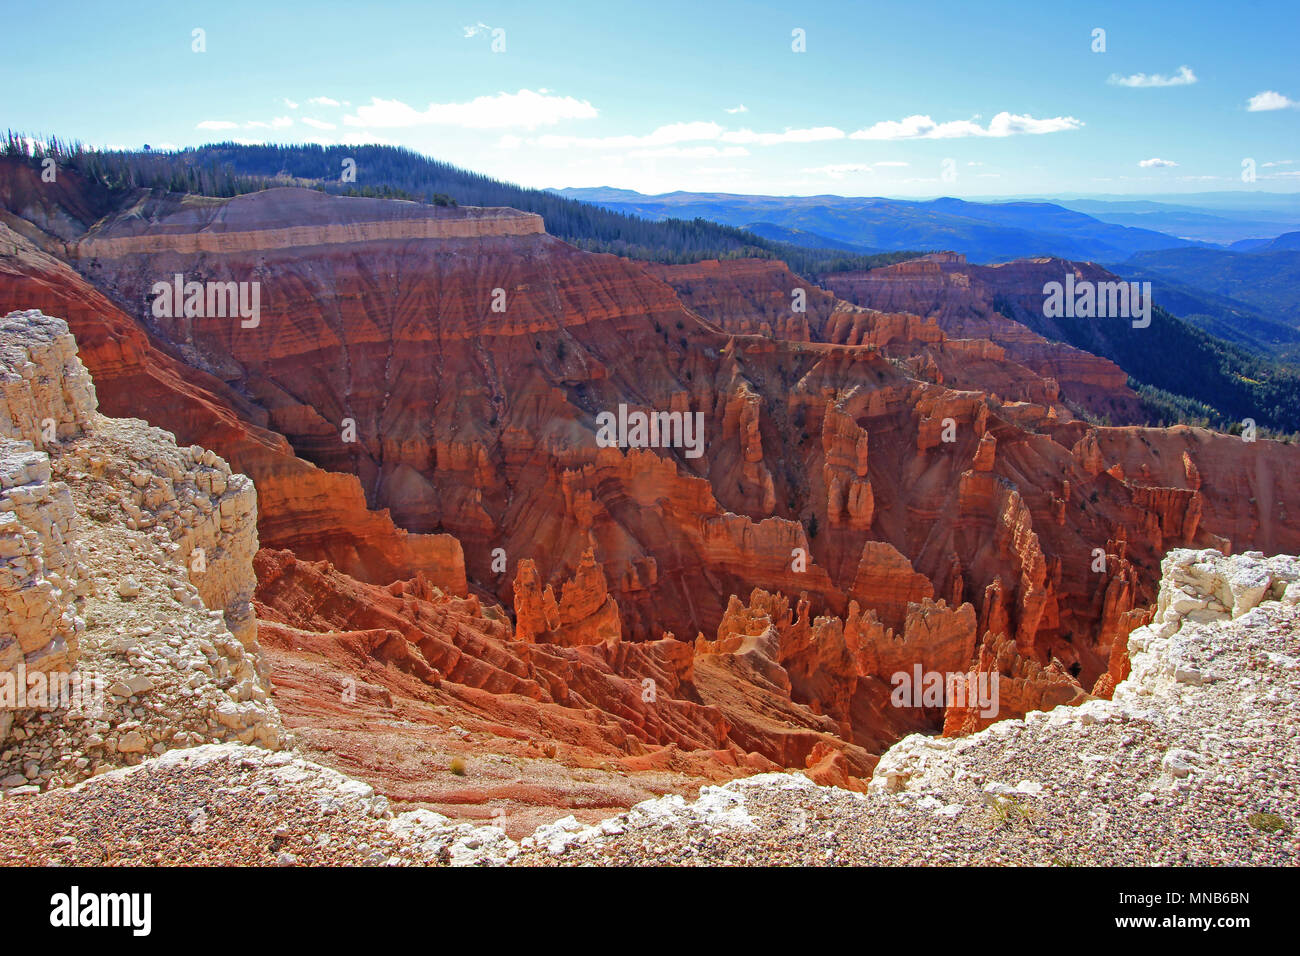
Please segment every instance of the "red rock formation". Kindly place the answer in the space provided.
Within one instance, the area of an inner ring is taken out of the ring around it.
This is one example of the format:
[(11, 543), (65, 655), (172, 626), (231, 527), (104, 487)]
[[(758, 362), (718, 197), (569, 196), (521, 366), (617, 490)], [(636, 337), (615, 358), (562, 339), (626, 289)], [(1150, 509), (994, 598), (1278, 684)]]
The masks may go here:
[(834, 786), (863, 793), (867, 792), (867, 782), (850, 774), (850, 766), (842, 751), (838, 750), (826, 743), (818, 743), (807, 757), (805, 774), (814, 782), (823, 786)]
[(997, 308), (999, 298), (1012, 293), (1036, 294), (1036, 304), (1041, 305), (1043, 282), (1061, 277), (1060, 260), (1029, 260), (989, 267), (968, 265), (960, 254), (941, 253), (864, 272), (837, 273), (826, 277), (825, 286), (830, 292), (860, 306), (883, 311), (899, 311), (927, 317), (954, 339), (990, 340), (1005, 350), (1006, 357), (1036, 374), (1060, 383), (1066, 397), (1096, 414), (1120, 421), (1134, 421), (1138, 413), (1137, 396), (1127, 386), (1127, 374), (1111, 361), (1046, 338), (1022, 324), (1004, 316)]
[[(750, 647), (735, 646), (699, 661), (691, 645), (671, 638), (633, 644), (612, 637), (588, 646), (515, 641), (509, 621), (494, 608), (443, 593), (422, 577), (384, 587), (360, 583), (322, 562), (300, 562), (288, 552), (264, 550), (257, 555), (259, 632), (279, 666), (275, 676), (299, 674), (306, 662), (326, 658), (331, 679), (316, 688), (296, 682), (288, 704), (280, 703), (291, 726), (317, 728), (342, 724), (358, 693), (377, 709), (436, 707), (439, 724), (488, 727), (494, 737), (530, 742), (572, 767), (617, 761), (636, 772), (672, 768), (715, 780), (778, 766), (801, 766), (819, 744), (842, 751), (856, 776), (868, 775), (875, 761), (873, 756), (836, 738), (834, 724), (792, 700), (779, 666)], [(353, 751), (343, 763), (369, 779), (386, 779), (433, 806), (445, 799), (432, 781), (406, 779), (380, 757)], [(586, 574), (599, 573), (592, 562)]]
[(531, 643), (541, 642), (569, 646), (582, 646), (620, 639), (621, 631), (618, 605), (609, 594), (603, 572), (597, 564), (592, 550), (588, 549), (584, 554), (575, 574), (563, 587), (561, 600), (557, 601), (552, 587), (548, 584), (544, 592), (540, 591), (534, 562), (529, 559), (521, 560), (514, 587), (518, 639)]
[(930, 725), (929, 721), (941, 719), (941, 710), (931, 714), (920, 708), (898, 709), (889, 698), (897, 675), (919, 664), (925, 672), (964, 672), (972, 661), (975, 648), (975, 611), (968, 603), (955, 610), (927, 599), (908, 605), (898, 632), (884, 626), (873, 612), (862, 613), (856, 602), (851, 602), (846, 619), (827, 614), (810, 621), (810, 606), (806, 596), (801, 596), (795, 615), (785, 596), (755, 589), (747, 605), (733, 596), (714, 641), (697, 638), (698, 655), (750, 655), (754, 667), (762, 666), (765, 682), (778, 686), (791, 699), (806, 704), (812, 712), (834, 718), (838, 736), (869, 750), (879, 749), (881, 742)]
[(102, 412), (113, 417), (139, 417), (175, 433), (179, 440), (213, 449), (238, 471), (252, 476), (259, 494), (259, 537), (264, 545), (289, 548), (305, 557), (327, 559), (363, 579), (386, 581), (422, 570), (441, 584), (462, 594), (467, 588), (460, 544), (448, 535), (414, 535), (394, 526), (387, 513), (367, 510), (359, 482), (351, 475), (326, 472), (297, 457), (283, 437), (255, 423), (259, 413), (218, 378), (182, 363), (151, 340), (138, 324), (70, 268), (0, 224), (0, 246), (11, 242), (18, 254), (0, 257), (0, 312), (33, 307), (66, 319), (77, 340), (81, 358), (98, 384)]
[[(399, 669), (429, 686), (500, 710), (499, 719), (520, 703), (491, 704), (491, 696), (504, 695), (528, 699), (536, 735), (612, 754), (625, 752), (629, 733), (648, 745), (672, 743), (688, 749), (726, 749), (726, 724), (720, 713), (678, 696), (691, 680), (691, 648), (671, 639), (627, 645), (615, 640), (591, 647), (532, 644), (513, 640), (513, 627), (498, 609), (482, 607), (477, 597), (455, 598), (419, 578), (382, 587), (356, 581), (323, 562), (302, 562), (286, 551), (261, 551), (257, 558), (257, 611), (263, 626), (280, 625), (305, 633), (340, 635), (399, 635), (406, 649), (391, 651)], [(657, 687), (652, 700), (643, 700), (642, 681), (652, 679)], [(568, 716), (554, 709), (575, 711)]]
[[(959, 683), (960, 689), (948, 691), (953, 699), (945, 711), (943, 729), (944, 736), (957, 736), (977, 732), (997, 720), (1019, 718), (1032, 711), (1046, 711), (1061, 705), (1076, 705), (1089, 698), (1083, 689), (1055, 658), (1046, 666), (1020, 655), (1011, 639), (986, 632), (975, 667)], [(995, 690), (990, 681), (996, 680)]]
[(683, 304), (727, 332), (796, 341), (824, 340), (824, 330), (838, 303), (824, 290), (792, 273), (784, 263), (767, 260), (747, 259), (727, 262), (711, 260), (679, 265), (648, 264), (646, 271), (672, 286)]
[(870, 530), (874, 511), (874, 496), (869, 477), (869, 435), (853, 419), (840, 408), (830, 407), (823, 418), (822, 429), (822, 443), (824, 456), (823, 479), (827, 487), (826, 512), (832, 525), (845, 524), (854, 529)]
[[(1108, 665), (1102, 646), (1065, 646), (1097, 629), (1103, 612), (1085, 573), (1093, 550), (1123, 527), (1167, 541), (1211, 540), (1193, 496), (1148, 490), (1142, 475), (1113, 487), (1095, 515), (1075, 496), (1098, 494), (1100, 460), (1092, 453), (1063, 462), (1060, 451), (1085, 437), (1053, 401), (1053, 385), (988, 351), (981, 359), (910, 320), (856, 310), (854, 322), (870, 322), (875, 346), (845, 346), (720, 335), (683, 308), (671, 289), (624, 261), (579, 253), (542, 236), (473, 240), (367, 241), (367, 252), (408, 283), (411, 300), (439, 303), (436, 319), (405, 317), (380, 301), (343, 242), (282, 252), (268, 282), (268, 308), (256, 330), (203, 320), (161, 329), (213, 365), (231, 370), (298, 450), (326, 467), (357, 472), (372, 504), (386, 506), (410, 531), (451, 530), (467, 543), (469, 574), (508, 601), (510, 576), (491, 569), (496, 546), (515, 564), (532, 558), (541, 588), (558, 585), (593, 547), (618, 607), (622, 633), (637, 640), (715, 628), (729, 595), (757, 586), (810, 595), (820, 609), (842, 616), (853, 598), (897, 628), (908, 601), (952, 589), (960, 565), (963, 592), (996, 595), (997, 606), (978, 600), (981, 620), (1005, 619), (1024, 652), (1059, 655), (1091, 680)], [(702, 414), (708, 454), (692, 459), (681, 449), (630, 451), (595, 448), (593, 414), (642, 394), (630, 407)], [(697, 269), (700, 301), (727, 305), (709, 319), (723, 326), (754, 297), (751, 263), (733, 277), (726, 262)], [(146, 278), (171, 268), (166, 250), (97, 263), (116, 289), (146, 291)], [(934, 384), (977, 372), (1038, 401), (1008, 403)], [(875, 571), (876, 554), (906, 555), (902, 573), (931, 581), (929, 589), (901, 591)], [(921, 349), (931, 383), (919, 383), (880, 358), (880, 349)], [(810, 286), (810, 336), (852, 310)], [(235, 277), (263, 268), (235, 250), (200, 258), (212, 274)], [(779, 266), (756, 270), (782, 295), (805, 284)], [(251, 197), (247, 224), (226, 216), (232, 232), (252, 234), (268, 221)], [(491, 320), (491, 277), (508, 291), (508, 309)], [(478, 336), (489, 362), (464, 362), (466, 336)], [(357, 443), (338, 440), (347, 418), (357, 421)], [(325, 299), (341, 302), (340, 319), (320, 310)], [(706, 289), (709, 275), (723, 276), (725, 294)], [(288, 542), (308, 556), (321, 542)], [(1147, 582), (1155, 570), (1154, 554), (1142, 556)], [(1026, 490), (1013, 500), (1003, 490), (1010, 482)], [(1049, 473), (1062, 475), (1046, 489), (1037, 486)], [(537, 553), (538, 540), (560, 545)], [(290, 196), (273, 197), (281, 213)], [(682, 270), (661, 270), (680, 283)]]
[[(975, 672), (977, 635), (992, 634), (988, 667), (1027, 683), (1008, 698), (1015, 707), (1049, 699), (1041, 674), (1055, 667), (1090, 688), (1123, 677), (1123, 638), (1153, 600), (1162, 549), (1180, 545), (1300, 551), (1298, 449), (1189, 429), (1096, 428), (1075, 418), (1061, 396), (1118, 415), (1130, 399), (1108, 365), (1050, 344), (993, 311), (991, 293), (959, 261), (931, 259), (886, 273), (829, 277), (827, 292), (769, 262), (657, 267), (580, 251), (539, 233), (517, 216), (473, 215), (475, 238), (392, 222), (410, 219), (291, 190), (212, 203), (203, 222), (221, 223), (222, 241), (195, 240), (195, 219), (173, 200), (157, 199), (154, 220), (112, 214), (82, 242), (99, 209), (13, 190), (6, 239), (19, 253), (0, 257), (0, 308), (38, 307), (69, 318), (109, 413), (139, 415), (219, 452), (258, 484), (263, 542), (297, 557), (259, 560), (269, 621), (288, 644), (343, 633), (351, 653), (382, 657), (414, 697), (456, 685), (457, 704), (601, 760), (621, 752), (651, 767), (805, 767), (820, 743), (839, 750), (852, 776), (901, 733), (943, 726), (943, 709), (892, 706), (890, 679), (918, 662), (938, 672)], [(144, 307), (154, 283), (179, 271), (208, 279), (263, 282), (262, 312), (256, 328), (219, 318), (155, 318)], [(600, 447), (596, 417), (624, 409), (702, 416), (704, 441), (698, 449)], [(638, 703), (642, 676), (666, 687), (671, 704), (652, 716)], [(80, 250), (76, 272), (48, 250)], [(483, 603), (451, 604), (470, 584)], [(719, 636), (691, 645), (663, 634)], [(806, 311), (783, 313), (803, 288)], [(514, 628), (492, 604), (514, 608)], [(806, 595), (792, 614), (785, 595)]]

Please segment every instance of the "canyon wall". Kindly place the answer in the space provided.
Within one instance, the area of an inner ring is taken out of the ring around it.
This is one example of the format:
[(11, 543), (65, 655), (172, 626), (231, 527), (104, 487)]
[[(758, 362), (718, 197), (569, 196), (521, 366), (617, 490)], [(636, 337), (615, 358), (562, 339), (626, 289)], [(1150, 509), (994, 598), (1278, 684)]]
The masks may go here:
[[(1042, 335), (1005, 314), (1009, 298), (1041, 306), (1044, 281), (1061, 281), (1066, 267), (1057, 259), (990, 267), (969, 265), (960, 254), (940, 253), (863, 272), (844, 272), (827, 276), (824, 281), (828, 290), (860, 306), (886, 311), (898, 311), (927, 317), (953, 338), (989, 340), (1004, 349), (1009, 358), (1038, 375), (1058, 381), (1066, 397), (1088, 412), (1120, 424), (1141, 421), (1138, 397), (1127, 385), (1128, 375), (1114, 362)], [(1088, 277), (1098, 279), (1109, 275), (1093, 266)]]
[(383, 240), (466, 239), (543, 234), (542, 217), (507, 208), (435, 207), (413, 202), (349, 197), (329, 197), (312, 189), (282, 188), (226, 200), (195, 197), (149, 197), (127, 215), (95, 228), (67, 249), (72, 259), (117, 258), (130, 255), (168, 253), (183, 255), (247, 252)]
[[(990, 625), (1007, 631), (1021, 653), (1046, 666), (1054, 654), (1089, 688), (1108, 669), (1110, 649), (1132, 610), (1153, 597), (1155, 566), (1164, 547), (1251, 535), (1246, 521), (1224, 522), (1177, 471), (1145, 478), (1100, 470), (1056, 380), (1012, 359), (1015, 347), (1052, 345), (979, 303), (959, 300), (957, 262), (926, 262), (898, 271), (894, 284), (944, 282), (945, 308), (928, 317), (852, 307), (777, 266), (747, 262), (644, 268), (625, 260), (579, 252), (542, 234), (508, 238), (377, 241), (278, 251), (129, 255), (80, 262), (87, 275), (125, 301), (146, 302), (152, 283), (180, 269), (218, 281), (262, 281), (265, 307), (257, 328), (204, 316), (144, 320), (159, 339), (233, 389), (245, 405), (323, 472), (356, 475), (371, 508), (386, 509), (406, 532), (449, 533), (464, 546), (466, 576), (508, 607), (521, 561), (532, 561), (542, 589), (575, 574), (589, 549), (608, 582), (621, 633), (635, 640), (715, 631), (731, 595), (758, 587), (791, 595), (807, 592), (818, 613), (846, 616), (851, 599), (896, 629), (920, 591), (891, 598), (892, 553), (936, 595), (977, 608), (976, 641)], [(708, 453), (693, 459), (681, 448), (601, 449), (595, 440), (597, 413), (620, 407), (702, 415)], [(285, 208), (346, 202), (276, 190), (222, 206), (223, 228), (232, 235), (275, 224)], [(296, 537), (264, 518), (263, 540), (359, 574), (366, 562), (324, 547), (315, 531)], [(1004, 342), (955, 337), (968, 330), (943, 323), (958, 313), (984, 319)], [(171, 241), (193, 222), (170, 212), (149, 227)], [(1097, 548), (1113, 557), (1104, 573), (1090, 571)], [(806, 289), (806, 312), (790, 308), (795, 289)], [(1112, 380), (1092, 380), (1113, 398)]]
[[(869, 771), (873, 754), (905, 732), (970, 729), (965, 716), (939, 705), (901, 712), (889, 703), (890, 677), (911, 664), (1014, 681), (1008, 713), (1110, 692), (1126, 672), (1125, 637), (1153, 604), (1162, 554), (1176, 546), (1300, 551), (1300, 530), (1281, 518), (1300, 505), (1297, 448), (1190, 429), (1099, 428), (1076, 418), (1070, 383), (1092, 384), (1117, 414), (1126, 399), (1102, 365), (1064, 374), (1073, 356), (992, 310), (983, 292), (963, 300), (959, 262), (924, 261), (895, 271), (888, 311), (852, 304), (770, 262), (653, 266), (582, 252), (541, 233), (471, 238), (371, 238), (306, 246), (181, 252), (188, 233), (241, 236), (296, 226), (284, 216), (365, 221), (339, 198), (275, 190), (224, 203), (190, 209), (176, 199), (142, 198), (151, 216), (121, 213), (96, 227), (96, 236), (158, 239), (147, 253), (112, 247), (69, 268), (36, 223), (11, 232), (17, 255), (0, 257), (0, 303), (28, 297), (66, 307), (106, 404), (142, 415), (226, 456), (258, 484), (263, 555), (257, 560), (264, 633), (288, 667), (304, 666), (293, 648), (331, 646), (321, 635), (347, 635), (348, 653), (401, 663), (399, 698), (501, 714), (500, 726), (528, 726), (542, 710), (548, 731), (588, 756), (612, 747), (651, 763), (689, 749), (714, 773), (750, 762), (809, 767), (849, 785)], [(179, 271), (195, 281), (260, 282), (262, 311), (255, 328), (215, 315), (154, 316), (150, 290)], [(620, 411), (699, 416), (702, 446), (610, 447), (598, 440), (598, 415)], [(667, 686), (663, 713), (638, 701), (637, 678)], [(318, 720), (337, 707), (303, 688), (301, 719)], [(517, 710), (485, 698), (500, 691), (535, 701)], [(923, 307), (935, 282), (940, 307)]]
[(0, 311), (34, 308), (65, 318), (77, 340), (82, 357), (100, 384), (99, 396), (104, 412), (112, 417), (139, 417), (166, 428), (186, 442), (215, 450), (238, 471), (254, 478), (262, 504), (258, 530), (265, 545), (293, 548), (305, 557), (328, 559), (362, 579), (388, 581), (420, 570), (460, 594), (467, 588), (460, 544), (449, 535), (412, 534), (394, 525), (387, 512), (368, 508), (360, 482), (351, 474), (324, 471), (299, 457), (282, 436), (268, 429), (266, 414), (223, 380), (186, 363), (68, 265), (38, 247), (36, 242), (0, 223), (0, 249), (13, 248), (13, 255), (0, 255)]

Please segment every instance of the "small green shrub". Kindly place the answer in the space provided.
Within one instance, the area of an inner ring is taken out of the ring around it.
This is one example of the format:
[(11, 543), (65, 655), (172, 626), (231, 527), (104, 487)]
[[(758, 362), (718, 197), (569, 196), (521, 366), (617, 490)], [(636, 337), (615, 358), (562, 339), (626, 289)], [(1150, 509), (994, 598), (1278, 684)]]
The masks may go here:
[(1005, 825), (1021, 820), (1028, 821), (1031, 817), (1031, 810), (1013, 797), (1004, 797), (998, 796), (991, 806), (994, 822), (998, 825)]
[(1247, 822), (1252, 828), (1266, 833), (1289, 832), (1291, 828), (1280, 815), (1269, 812), (1259, 812), (1251, 815), (1247, 818)]

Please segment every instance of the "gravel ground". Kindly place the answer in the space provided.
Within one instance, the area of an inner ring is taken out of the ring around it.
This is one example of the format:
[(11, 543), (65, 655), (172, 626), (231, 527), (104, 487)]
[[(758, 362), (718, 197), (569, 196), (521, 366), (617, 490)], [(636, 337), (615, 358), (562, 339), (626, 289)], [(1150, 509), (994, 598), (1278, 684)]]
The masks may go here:
[(0, 803), (0, 865), (402, 865), (452, 862), (455, 840), (467, 840), (475, 846), (506, 838), (495, 828), (458, 824), (424, 811), (393, 817), (386, 800), (367, 785), (290, 754), (237, 744), (221, 744), (171, 751), (138, 767), (108, 773), (73, 788), (36, 795), (12, 796)]

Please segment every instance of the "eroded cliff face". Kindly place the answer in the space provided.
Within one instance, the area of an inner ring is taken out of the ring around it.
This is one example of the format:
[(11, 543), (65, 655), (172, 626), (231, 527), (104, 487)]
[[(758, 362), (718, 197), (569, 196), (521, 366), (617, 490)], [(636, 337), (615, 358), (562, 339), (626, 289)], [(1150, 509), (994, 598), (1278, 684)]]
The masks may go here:
[(280, 188), (226, 200), (196, 196), (146, 195), (124, 212), (96, 225), (67, 249), (72, 260), (116, 259), (139, 254), (191, 256), (203, 253), (237, 253), (370, 242), (379, 240), (460, 239), (543, 234), (542, 217), (507, 208), (435, 207), (413, 202), (355, 197), (339, 198), (300, 188)]
[[(301, 562), (288, 552), (264, 550), (257, 557), (260, 636), (275, 666), (278, 701), (303, 746), (326, 762), (373, 782), (392, 797), (455, 815), (492, 815), (513, 830), (553, 819), (554, 807), (574, 808), (582, 819), (594, 818), (604, 806), (627, 806), (651, 794), (688, 792), (700, 779), (721, 780), (782, 766), (816, 768), (826, 782), (860, 786), (875, 763), (874, 755), (841, 739), (836, 721), (794, 701), (774, 633), (762, 647), (701, 648), (672, 637), (635, 642), (620, 639), (604, 612), (613, 607), (598, 566), (588, 560), (565, 585), (557, 602), (549, 588), (541, 593), (526, 562), (520, 569), (516, 627), (496, 608), (445, 593), (420, 577), (383, 588), (358, 582), (323, 562)], [(478, 763), (472, 781), (450, 772), (444, 754), (494, 755)], [(534, 628), (528, 602), (536, 603), (541, 628)], [(733, 630), (724, 622), (719, 641)]]
[[(1300, 551), (1300, 531), (1281, 518), (1300, 505), (1294, 448), (1189, 429), (1096, 428), (1074, 418), (1067, 401), (1089, 404), (1084, 384), (1116, 415), (1129, 400), (1107, 362), (1070, 353), (999, 315), (946, 264), (923, 262), (889, 277), (880, 310), (853, 305), (768, 262), (655, 267), (575, 250), (506, 215), (506, 232), (409, 237), (353, 206), (336, 214), (356, 233), (269, 240), (289, 210), (328, 224), (335, 199), (278, 190), (196, 210), (168, 200), (104, 223), (85, 241), (11, 232), (18, 254), (0, 258), (0, 304), (31, 296), (67, 311), (104, 398), (226, 455), (258, 484), (262, 543), (259, 600), (286, 667), (297, 667), (294, 648), (334, 646), (310, 635), (346, 635), (351, 656), (396, 662), (410, 700), (451, 686), (456, 710), (498, 713), (500, 725), (576, 741), (574, 753), (633, 753), (643, 770), (661, 762), (724, 775), (761, 762), (809, 768), (847, 786), (870, 770), (872, 754), (909, 730), (960, 732), (975, 725), (939, 704), (900, 709), (889, 700), (893, 675), (919, 664), (933, 672), (1001, 674), (1009, 682), (1003, 715), (1110, 691), (1125, 674), (1124, 636), (1147, 618), (1163, 551), (1181, 546)], [(154, 314), (154, 286), (181, 272), (187, 282), (259, 282), (261, 310), (255, 325), (220, 316)], [(701, 416), (701, 449), (601, 447), (598, 416), (621, 410)], [(77, 272), (42, 248), (123, 238), (135, 245), (83, 246)], [(331, 708), (304, 689), (299, 716), (309, 723)], [(229, 243), (186, 239), (217, 223)], [(486, 701), (497, 693), (535, 701), (520, 709)], [(656, 704), (637, 700), (645, 678), (656, 680)]]
[[(1076, 266), (1059, 260), (1029, 260), (990, 267), (971, 265), (959, 254), (941, 253), (864, 272), (847, 272), (826, 277), (825, 286), (834, 294), (863, 307), (925, 316), (954, 339), (983, 340), (996, 344), (1010, 360), (1060, 385), (1065, 397), (1095, 415), (1117, 422), (1139, 421), (1138, 397), (1127, 385), (1127, 374), (1111, 361), (1048, 338), (1003, 314), (1010, 300), (1041, 312), (1042, 290), (1045, 281), (1061, 281), (1065, 271)], [(1087, 263), (1084, 278), (1101, 279), (1110, 274)]]
[[(316, 247), (185, 255), (162, 252), (99, 258), (81, 268), (128, 301), (146, 302), (154, 282), (178, 269), (219, 282), (263, 275), (264, 309), (255, 329), (221, 317), (148, 318), (156, 334), (192, 361), (230, 381), (302, 455), (327, 471), (357, 474), (373, 507), (386, 508), (406, 531), (448, 531), (464, 544), (468, 576), (508, 605), (520, 560), (533, 560), (544, 588), (574, 574), (591, 548), (620, 610), (620, 630), (639, 640), (666, 630), (685, 635), (716, 629), (730, 595), (758, 586), (793, 594), (807, 590), (821, 608), (843, 616), (851, 598), (878, 609), (896, 627), (912, 595), (892, 598), (877, 569), (884, 543), (940, 594), (950, 594), (957, 562), (973, 595), (994, 584), (993, 561), (919, 527), (924, 516), (987, 508), (995, 496), (975, 489), (957, 495), (980, 441), (983, 473), (1005, 470), (984, 434), (990, 413), (1018, 432), (1070, 416), (1051, 383), (991, 352), (981, 353), (922, 319), (855, 309), (810, 286), (809, 337), (821, 337), (838, 320), (850, 345), (720, 333), (761, 278), (772, 310), (789, 275), (740, 263), (738, 275), (705, 264), (698, 279), (720, 305), (707, 322), (683, 307), (674, 291), (632, 262), (582, 253), (542, 235), (517, 238), (390, 240)], [(630, 450), (598, 447), (596, 415), (620, 407), (702, 414), (707, 453), (694, 459), (682, 449)], [(1018, 574), (998, 589), (1013, 618), (1024, 608), (1035, 631), (1044, 588)], [(242, 209), (225, 208), (222, 223), (229, 234), (248, 233), (275, 220), (249, 196)], [(953, 391), (953, 378), (975, 384), (982, 375), (1015, 394), (1009, 408), (974, 390)], [(163, 215), (154, 230), (174, 242), (188, 219)], [(311, 548), (266, 529), (263, 537), (311, 558)], [(352, 574), (359, 568), (336, 555), (324, 555)], [(1001, 550), (1015, 554), (1025, 543), (1013, 537)]]
[(0, 311), (34, 308), (65, 319), (76, 338), (82, 359), (95, 376), (104, 413), (114, 417), (139, 417), (173, 432), (187, 442), (214, 449), (239, 471), (255, 479), (262, 503), (259, 531), (265, 545), (292, 548), (303, 557), (328, 559), (362, 579), (388, 581), (420, 570), (462, 594), (466, 586), (461, 546), (449, 536), (411, 534), (395, 525), (386, 513), (368, 509), (360, 483), (350, 474), (325, 471), (296, 455), (283, 436), (267, 428), (267, 414), (220, 378), (183, 361), (166, 343), (147, 333), (139, 319), (128, 314), (64, 262), (38, 247), (37, 241), (55, 248), (60, 244), (31, 224), (22, 234), (0, 222), (0, 282)]

